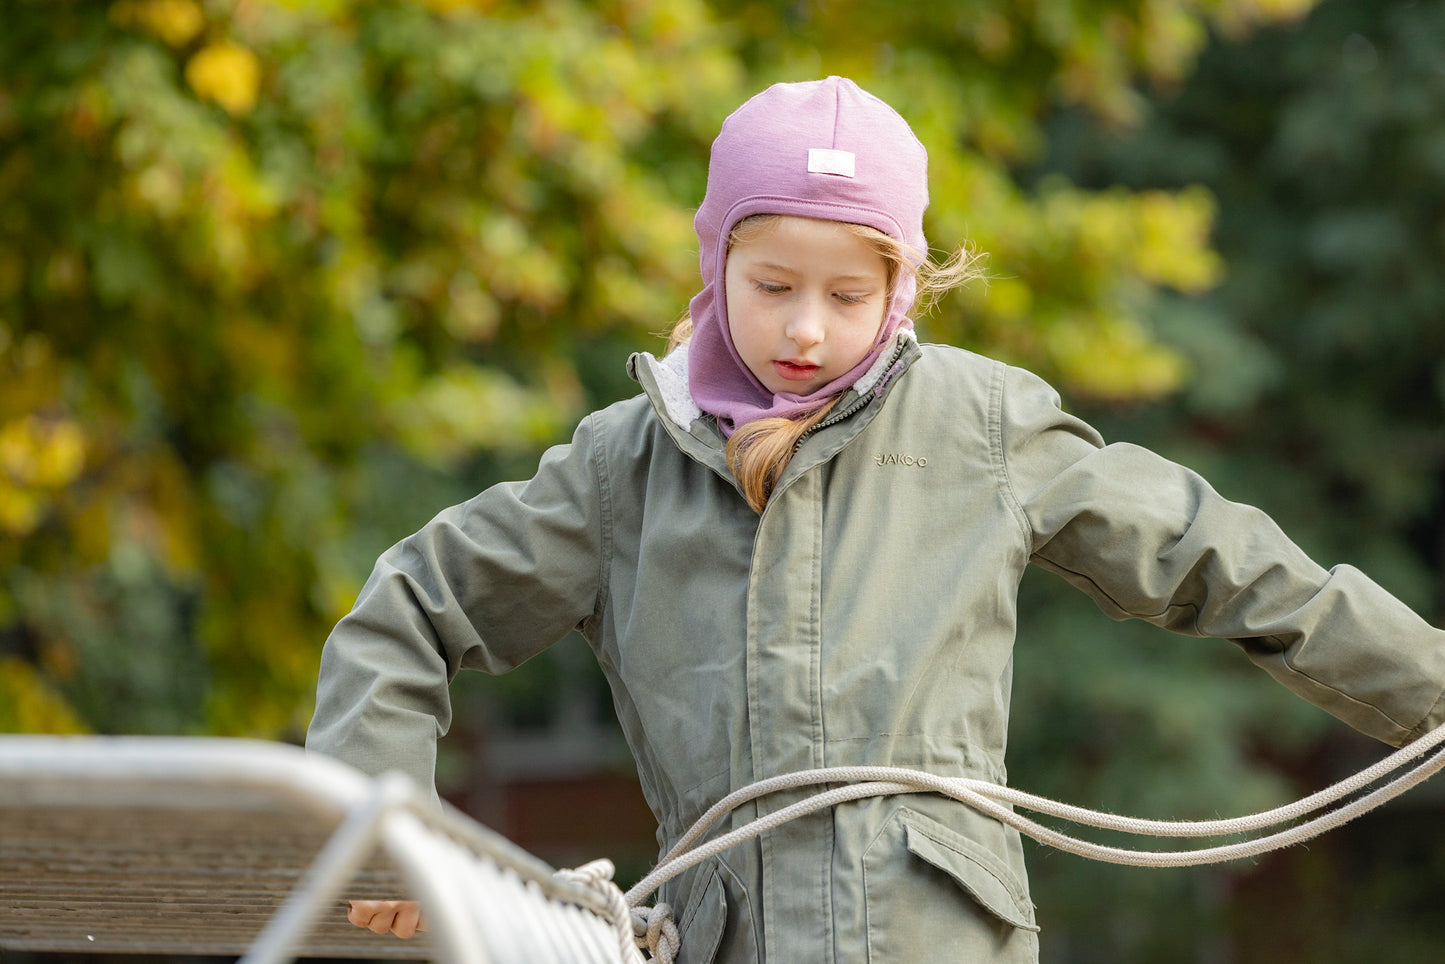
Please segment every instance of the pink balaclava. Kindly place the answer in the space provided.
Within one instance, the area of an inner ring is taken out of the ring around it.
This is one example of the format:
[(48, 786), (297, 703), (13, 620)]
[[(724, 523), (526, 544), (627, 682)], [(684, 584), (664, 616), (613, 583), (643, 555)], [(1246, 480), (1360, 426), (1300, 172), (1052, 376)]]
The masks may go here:
[(711, 150), (706, 196), (695, 217), (704, 287), (689, 303), (694, 332), (688, 353), (689, 389), (699, 408), (716, 416), (725, 435), (753, 419), (772, 416), (799, 417), (848, 387), (874, 363), (899, 329), (913, 324), (905, 315), (917, 291), (912, 272), (901, 271), (872, 351), (850, 371), (808, 396), (770, 392), (753, 375), (734, 348), (727, 320), (724, 278), (728, 235), (739, 220), (761, 213), (799, 216), (867, 225), (905, 243), (916, 266), (928, 251), (921, 219), (928, 203), (926, 151), (906, 123), (891, 107), (845, 78), (833, 76), (820, 81), (774, 85), (748, 100), (725, 120)]

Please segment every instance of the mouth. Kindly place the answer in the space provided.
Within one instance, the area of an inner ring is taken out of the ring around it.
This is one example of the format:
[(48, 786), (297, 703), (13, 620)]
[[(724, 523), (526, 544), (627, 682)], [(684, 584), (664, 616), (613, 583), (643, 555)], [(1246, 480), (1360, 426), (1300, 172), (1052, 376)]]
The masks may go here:
[(809, 363), (798, 360), (775, 360), (773, 364), (775, 371), (783, 378), (790, 381), (806, 381), (812, 379), (820, 369), (819, 365)]

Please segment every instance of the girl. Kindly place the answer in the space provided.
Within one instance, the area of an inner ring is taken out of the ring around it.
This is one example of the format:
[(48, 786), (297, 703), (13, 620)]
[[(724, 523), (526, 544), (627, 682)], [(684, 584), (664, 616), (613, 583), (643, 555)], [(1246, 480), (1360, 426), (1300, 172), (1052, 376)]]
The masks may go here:
[[(1226, 501), (1190, 471), (1131, 445), (1107, 445), (1033, 375), (955, 348), (918, 345), (907, 316), (917, 297), (967, 277), (966, 257), (936, 268), (925, 260), (926, 154), (894, 110), (841, 77), (817, 82), (777, 85), (749, 100), (725, 122), (712, 150), (706, 196), (696, 218), (703, 286), (690, 305), (691, 337), (660, 360), (640, 353), (629, 364), (644, 393), (585, 418), (571, 443), (546, 452), (532, 481), (498, 486), (441, 515), (383, 556), (355, 606), (326, 643), (309, 745), (372, 772), (398, 767), (431, 786), (436, 738), (449, 727), (448, 679), (462, 667), (504, 673), (579, 626), (607, 675), (665, 850), (716, 799), (759, 778), (828, 765), (891, 765), (1002, 782), (1018, 585), (1028, 562), (1059, 572), (1115, 617), (1139, 617), (1184, 633), (1231, 638), (1284, 684), (1366, 733), (1399, 745), (1445, 719), (1445, 637), (1353, 568), (1319, 569), (1262, 512)], [(664, 886), (660, 898), (678, 909), (683, 962), (1037, 961), (1037, 928), (1016, 832), (946, 798), (913, 794), (858, 801), (793, 822), (695, 867)], [(384, 931), (396, 909), (362, 907), (352, 919)], [(740, 822), (787, 805), (787, 794), (761, 800), (734, 818)]]

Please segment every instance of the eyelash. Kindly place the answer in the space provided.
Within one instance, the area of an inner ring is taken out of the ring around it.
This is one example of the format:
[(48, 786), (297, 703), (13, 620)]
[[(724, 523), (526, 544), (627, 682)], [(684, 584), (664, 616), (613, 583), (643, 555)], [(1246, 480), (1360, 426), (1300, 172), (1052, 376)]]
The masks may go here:
[[(757, 290), (767, 294), (781, 294), (789, 290), (789, 286), (780, 284), (771, 284), (755, 280), (754, 285)], [(834, 297), (841, 303), (848, 306), (863, 304), (867, 300), (866, 296), (854, 295), (842, 293), (835, 293)]]

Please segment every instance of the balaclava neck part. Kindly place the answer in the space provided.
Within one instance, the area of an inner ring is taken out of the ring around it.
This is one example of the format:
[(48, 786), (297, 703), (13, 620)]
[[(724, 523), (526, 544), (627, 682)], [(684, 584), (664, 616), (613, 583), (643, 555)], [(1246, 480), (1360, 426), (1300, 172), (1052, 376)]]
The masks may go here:
[(725, 120), (711, 150), (706, 196), (695, 218), (704, 288), (689, 302), (694, 331), (688, 355), (688, 387), (700, 410), (713, 414), (725, 435), (751, 420), (771, 416), (800, 417), (847, 388), (872, 365), (901, 328), (913, 325), (906, 315), (917, 291), (912, 271), (900, 270), (873, 349), (852, 370), (807, 396), (771, 392), (758, 381), (735, 350), (728, 325), (724, 281), (728, 234), (739, 221), (756, 214), (791, 215), (871, 226), (903, 243), (915, 267), (928, 252), (921, 220), (928, 203), (926, 152), (907, 124), (891, 107), (845, 78), (831, 77), (820, 81), (774, 85), (747, 101)]

